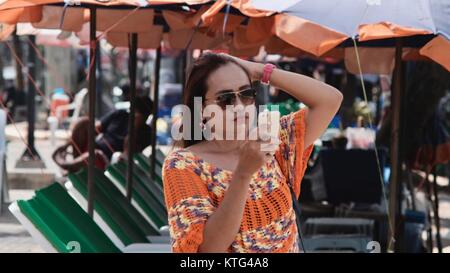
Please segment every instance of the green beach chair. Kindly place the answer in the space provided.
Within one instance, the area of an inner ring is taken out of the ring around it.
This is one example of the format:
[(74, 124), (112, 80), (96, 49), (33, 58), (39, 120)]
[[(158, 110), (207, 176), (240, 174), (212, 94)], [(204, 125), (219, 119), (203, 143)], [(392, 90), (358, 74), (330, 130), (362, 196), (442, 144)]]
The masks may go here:
[(158, 148), (156, 150), (156, 159), (157, 165), (158, 163), (161, 167), (162, 166), (164, 161), (166, 157), (166, 156), (162, 150)]
[[(151, 168), (150, 159), (143, 154), (139, 153), (134, 156), (134, 160), (135, 164), (139, 166), (142, 169), (151, 177)], [(162, 174), (162, 163), (158, 162), (155, 165), (155, 175), (156, 173), (155, 180), (156, 184), (161, 188), (161, 191), (163, 189)]]
[(94, 221), (77, 203), (60, 184), (55, 183), (47, 187), (36, 191), (34, 197), (28, 200), (19, 200), (11, 204), (9, 208), (12, 213), (31, 235), (38, 244), (47, 252), (71, 253), (112, 253), (145, 252), (170, 252), (170, 246), (166, 244), (132, 244), (125, 247), (119, 248), (115, 245)]
[[(171, 243), (167, 233), (161, 236), (163, 232), (149, 223), (136, 209), (103, 173), (96, 168), (94, 174), (95, 185), (94, 220), (118, 247), (123, 247), (130, 244), (137, 243)], [(88, 194), (87, 185), (87, 169), (82, 169), (80, 172), (68, 174), (69, 181), (65, 185), (69, 192), (80, 205), (84, 209), (87, 211), (87, 198)]]
[[(157, 183), (154, 183), (149, 172), (144, 169), (138, 164), (134, 164), (133, 173), (137, 180), (140, 185), (149, 193), (153, 195), (162, 206), (165, 207), (163, 188)], [(112, 168), (114, 168), (120, 173), (121, 173), (125, 180), (127, 174), (128, 162), (120, 161), (112, 165)]]
[[(149, 176), (141, 169), (137, 165), (133, 170), (132, 204), (149, 222), (154, 224), (155, 227), (160, 228), (167, 226), (167, 221), (168, 217), (164, 202), (164, 198), (163, 193), (160, 188), (156, 186), (156, 184), (152, 182)], [(122, 161), (109, 166), (105, 172), (105, 176), (109, 178), (125, 197), (126, 191), (126, 180), (127, 164)]]

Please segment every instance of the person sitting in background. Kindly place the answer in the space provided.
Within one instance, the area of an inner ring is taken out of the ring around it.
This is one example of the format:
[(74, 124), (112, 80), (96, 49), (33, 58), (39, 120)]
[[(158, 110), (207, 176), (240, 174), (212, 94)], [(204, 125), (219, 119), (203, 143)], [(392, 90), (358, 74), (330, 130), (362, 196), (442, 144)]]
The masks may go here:
[[(64, 170), (64, 175), (68, 172), (70, 173), (75, 172), (88, 165), (88, 159), (89, 155), (88, 150), (88, 129), (89, 121), (88, 117), (81, 117), (75, 124), (72, 130), (71, 136), (68, 142), (62, 146), (58, 147), (53, 153), (52, 158), (57, 165)], [(96, 148), (95, 151), (95, 167), (99, 169), (105, 169), (108, 164), (108, 159), (102, 151)]]
[[(128, 134), (125, 138), (122, 152), (117, 152), (113, 153), (111, 160), (111, 164), (114, 164), (121, 161), (127, 161), (128, 159), (129, 150), (128, 141), (129, 137)], [(142, 138), (138, 136), (136, 136), (133, 149), (134, 149), (134, 153), (139, 152), (141, 152), (147, 147), (151, 144), (148, 140), (151, 138)]]
[[(128, 110), (120, 109), (122, 110), (114, 110), (104, 116), (96, 125), (96, 132), (101, 133), (96, 140), (96, 146), (103, 151), (109, 159), (115, 151), (123, 151), (125, 139), (128, 133), (128, 124), (129, 114)], [(143, 142), (144, 148), (150, 144), (151, 132), (151, 128), (146, 123), (147, 119), (152, 112), (153, 104), (149, 97), (137, 97), (135, 104), (136, 108), (135, 117), (135, 132), (136, 138)]]
[[(114, 110), (105, 115), (99, 122), (96, 122), (96, 135), (95, 144), (96, 168), (104, 169), (109, 163), (114, 152), (120, 151), (124, 151), (125, 139), (128, 134), (128, 124), (129, 114), (128, 110), (121, 109), (119, 110)], [(88, 151), (88, 126), (89, 120), (86, 116), (78, 120), (73, 129), (71, 138), (68, 143), (56, 149), (53, 155), (53, 158), (57, 165), (70, 172), (74, 172), (87, 165)], [(138, 144), (135, 148), (135, 152), (139, 152), (151, 143), (151, 128), (146, 123), (148, 116), (152, 113), (153, 103), (149, 97), (136, 97), (135, 126), (135, 134)], [(72, 155), (72, 160), (67, 157), (70, 154)], [(70, 146), (73, 152), (68, 151)]]

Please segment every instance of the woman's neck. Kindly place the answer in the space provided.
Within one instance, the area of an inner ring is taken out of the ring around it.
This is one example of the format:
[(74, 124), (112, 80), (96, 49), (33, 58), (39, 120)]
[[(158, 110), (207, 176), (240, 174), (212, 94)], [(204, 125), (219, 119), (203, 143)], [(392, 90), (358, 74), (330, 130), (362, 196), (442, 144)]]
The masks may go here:
[(229, 153), (238, 152), (243, 144), (245, 142), (241, 140), (210, 140), (208, 144), (209, 151), (217, 153)]

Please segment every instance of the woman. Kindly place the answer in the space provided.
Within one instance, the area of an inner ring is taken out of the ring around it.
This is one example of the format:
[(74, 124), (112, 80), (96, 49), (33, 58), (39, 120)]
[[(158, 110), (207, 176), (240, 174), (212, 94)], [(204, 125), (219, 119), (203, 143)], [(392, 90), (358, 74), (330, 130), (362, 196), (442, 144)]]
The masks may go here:
[(186, 82), (185, 97), (185, 104), (194, 112), (194, 97), (202, 97), (203, 106), (216, 104), (225, 109), (225, 104), (250, 105), (254, 103), (255, 92), (250, 92), (252, 80), (261, 80), (287, 92), (309, 107), (281, 118), (280, 123), (280, 144), (274, 156), (260, 150), (261, 140), (184, 140), (183, 147), (170, 153), (164, 162), (163, 175), (165, 197), (169, 218), (169, 223), (173, 252), (299, 252), (298, 236), (290, 189), (291, 184), (297, 197), (300, 193), (300, 184), (314, 140), (321, 135), (337, 111), (342, 100), (342, 94), (334, 88), (316, 80), (297, 74), (276, 69), (271, 66), (242, 60), (225, 54), (208, 54), (200, 57), (195, 63)]

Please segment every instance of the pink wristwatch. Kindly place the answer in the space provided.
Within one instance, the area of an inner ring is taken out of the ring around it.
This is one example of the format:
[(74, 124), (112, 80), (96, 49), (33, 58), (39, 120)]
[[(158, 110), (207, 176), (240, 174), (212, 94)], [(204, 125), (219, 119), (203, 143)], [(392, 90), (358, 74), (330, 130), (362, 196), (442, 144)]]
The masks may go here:
[(269, 85), (270, 83), (270, 77), (273, 71), (276, 67), (275, 65), (268, 63), (264, 65), (263, 73), (261, 81), (262, 84)]

